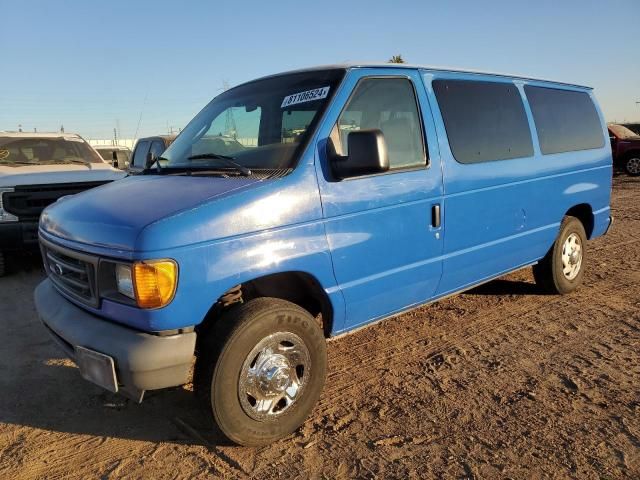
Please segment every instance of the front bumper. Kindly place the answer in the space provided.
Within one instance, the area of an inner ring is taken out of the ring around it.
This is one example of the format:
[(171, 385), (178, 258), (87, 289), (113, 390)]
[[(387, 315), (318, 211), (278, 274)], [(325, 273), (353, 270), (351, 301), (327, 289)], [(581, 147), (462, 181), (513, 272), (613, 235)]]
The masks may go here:
[(15, 222), (4, 222), (0, 223), (0, 251), (8, 251), (28, 249), (37, 249), (38, 245), (38, 221), (17, 221)]
[[(87, 350), (100, 353), (113, 359), (116, 391), (141, 402), (145, 390), (151, 390), (181, 385), (188, 382), (195, 349), (196, 332), (183, 333), (169, 336), (159, 336), (137, 331), (103, 319), (91, 314), (76, 306), (59, 294), (50, 280), (46, 279), (37, 286), (34, 295), (35, 305), (40, 319), (58, 345), (62, 348), (66, 355), (77, 363), (79, 359), (78, 354)], [(81, 372), (85, 378), (91, 379), (84, 372)]]

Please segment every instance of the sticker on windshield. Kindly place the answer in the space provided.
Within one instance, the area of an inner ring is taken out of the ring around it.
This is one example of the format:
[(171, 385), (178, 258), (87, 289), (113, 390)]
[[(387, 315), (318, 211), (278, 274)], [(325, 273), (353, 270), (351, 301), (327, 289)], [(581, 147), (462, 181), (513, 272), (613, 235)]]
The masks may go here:
[(327, 86), (290, 95), (285, 97), (281, 105), (281, 108), (285, 108), (289, 106), (297, 104), (326, 98), (328, 94), (330, 87)]

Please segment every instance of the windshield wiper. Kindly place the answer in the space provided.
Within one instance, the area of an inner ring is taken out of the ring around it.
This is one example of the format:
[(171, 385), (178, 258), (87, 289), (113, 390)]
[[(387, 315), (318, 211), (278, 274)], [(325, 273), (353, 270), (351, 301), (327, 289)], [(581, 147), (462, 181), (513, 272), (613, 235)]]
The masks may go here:
[(200, 154), (189, 156), (188, 160), (208, 159), (223, 160), (229, 165), (235, 168), (238, 172), (244, 176), (249, 176), (252, 174), (251, 170), (244, 166), (236, 162), (234, 158), (229, 156), (213, 153), (203, 153), (205, 154)]
[(37, 162), (23, 161), (0, 161), (0, 165), (39, 165)]
[(155, 164), (156, 165), (155, 170), (158, 174), (162, 174), (163, 170), (163, 168), (160, 163), (160, 160), (168, 161), (168, 159), (162, 156), (159, 156), (154, 159), (153, 163), (141, 171), (141, 174), (146, 174), (152, 170), (152, 166)]
[(86, 161), (77, 159), (69, 159), (71, 160), (58, 161), (54, 163), (59, 164), (81, 164), (87, 166), (88, 169), (92, 169), (92, 167), (91, 162)]

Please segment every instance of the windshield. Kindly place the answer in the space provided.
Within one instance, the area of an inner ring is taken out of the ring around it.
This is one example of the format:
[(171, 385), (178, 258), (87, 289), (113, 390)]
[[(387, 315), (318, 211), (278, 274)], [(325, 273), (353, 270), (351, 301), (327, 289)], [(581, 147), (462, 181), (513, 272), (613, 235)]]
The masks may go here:
[(608, 127), (614, 134), (617, 138), (625, 139), (626, 138), (637, 137), (638, 135), (633, 131), (621, 125), (613, 124)]
[(294, 167), (301, 152), (344, 74), (343, 69), (335, 69), (282, 75), (252, 82), (227, 91), (215, 98), (192, 120), (174, 142), (162, 155), (161, 167), (176, 168), (232, 168), (228, 161), (221, 161), (220, 156), (229, 157), (238, 165), (254, 170), (265, 169), (289, 169)]
[(7, 166), (41, 165), (61, 164), (104, 163), (100, 157), (85, 141), (78, 137), (33, 138), (0, 136), (0, 165)]

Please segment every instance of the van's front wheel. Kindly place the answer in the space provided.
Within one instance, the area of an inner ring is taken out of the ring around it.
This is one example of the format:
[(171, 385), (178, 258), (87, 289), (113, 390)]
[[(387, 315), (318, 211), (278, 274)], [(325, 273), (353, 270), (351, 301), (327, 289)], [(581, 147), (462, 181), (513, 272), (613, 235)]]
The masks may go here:
[(303, 423), (319, 398), (324, 383), (327, 365), (326, 344), (322, 329), (307, 311), (287, 301), (271, 298), (258, 298), (232, 309), (219, 320), (204, 343), (196, 365), (196, 386), (207, 400), (216, 423), (224, 435), (234, 442), (245, 446), (255, 446), (270, 443), (291, 433)]
[(562, 221), (559, 234), (552, 247), (544, 258), (537, 264), (533, 266), (533, 272), (536, 283), (544, 290), (551, 293), (567, 294), (573, 291), (581, 284), (584, 272), (585, 258), (586, 234), (582, 223), (575, 217), (567, 216)]

